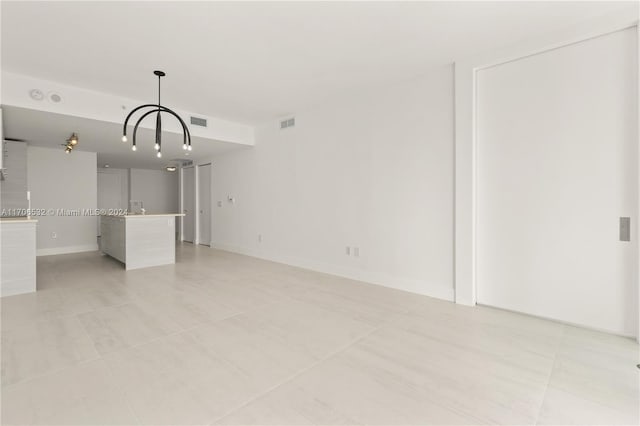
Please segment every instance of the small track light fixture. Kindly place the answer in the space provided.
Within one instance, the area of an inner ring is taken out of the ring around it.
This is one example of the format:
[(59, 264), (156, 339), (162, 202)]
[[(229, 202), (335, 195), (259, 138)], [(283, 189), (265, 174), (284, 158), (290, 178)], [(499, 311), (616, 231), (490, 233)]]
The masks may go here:
[(144, 104), (132, 109), (126, 118), (123, 127), (123, 135), (121, 140), (124, 144), (128, 141), (127, 134), (127, 126), (130, 119), (138, 110), (149, 109), (140, 116), (134, 126), (132, 138), (132, 150), (136, 152), (136, 137), (138, 128), (140, 124), (145, 118), (151, 114), (156, 114), (155, 141), (154, 147), (157, 157), (161, 159), (162, 141), (162, 125), (161, 114), (166, 113), (175, 117), (181, 125), (183, 132), (183, 149), (190, 151), (192, 150), (191, 143), (191, 137), (190, 132), (187, 126), (180, 116), (170, 109), (161, 105), (161, 78), (167, 75), (162, 71), (153, 71), (158, 78), (158, 104)]
[(67, 139), (65, 144), (61, 144), (66, 147), (65, 148), (65, 153), (70, 153), (77, 145), (79, 141), (78, 136), (76, 133), (72, 133), (72, 135)]

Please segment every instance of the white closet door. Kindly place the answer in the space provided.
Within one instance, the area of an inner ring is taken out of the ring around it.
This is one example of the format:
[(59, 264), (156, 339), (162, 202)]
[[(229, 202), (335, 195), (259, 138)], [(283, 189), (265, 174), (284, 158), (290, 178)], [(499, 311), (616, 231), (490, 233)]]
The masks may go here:
[[(103, 210), (108, 211), (111, 209), (121, 209), (123, 208), (121, 200), (123, 196), (122, 191), (122, 179), (119, 174), (98, 172), (97, 175), (97, 208)], [(100, 221), (100, 217), (97, 218), (98, 228), (98, 236), (101, 236)]]
[(209, 246), (211, 241), (211, 164), (198, 166), (198, 203), (199, 225), (198, 230), (199, 236), (198, 240), (199, 244), (205, 245)]
[[(477, 302), (626, 335), (634, 335), (637, 324), (637, 286), (634, 272), (638, 258), (636, 235), (638, 182), (637, 87), (637, 49), (635, 28), (617, 32), (478, 71), (477, 109), (478, 164), (477, 175)], [(620, 217), (629, 217), (631, 222), (631, 242), (620, 241)]]
[(182, 183), (183, 197), (183, 212), (185, 215), (183, 218), (183, 239), (184, 241), (193, 243), (195, 234), (195, 186), (194, 167), (187, 167), (183, 169), (183, 179)]

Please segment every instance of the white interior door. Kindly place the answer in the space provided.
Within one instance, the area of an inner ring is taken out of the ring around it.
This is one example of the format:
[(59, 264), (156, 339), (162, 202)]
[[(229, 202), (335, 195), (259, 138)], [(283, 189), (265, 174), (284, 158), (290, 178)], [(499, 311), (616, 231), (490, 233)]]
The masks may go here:
[[(121, 176), (118, 174), (97, 172), (97, 208), (102, 210), (119, 209), (124, 208), (121, 204), (122, 196), (122, 183)], [(98, 217), (98, 236), (101, 236), (100, 221)]]
[(198, 240), (199, 244), (205, 245), (209, 246), (211, 241), (211, 164), (198, 166), (198, 203), (199, 223), (198, 230), (199, 236)]
[(183, 240), (189, 242), (193, 243), (195, 234), (195, 186), (194, 167), (186, 167), (182, 170), (183, 174), (182, 186), (183, 196), (183, 212), (185, 215), (183, 218)]
[[(634, 270), (637, 264), (638, 188), (637, 113), (637, 49), (635, 28), (617, 32), (478, 71), (477, 86), (477, 302), (625, 335), (635, 335), (637, 326), (637, 286)], [(619, 217), (630, 217), (632, 232), (630, 242), (620, 241)]]

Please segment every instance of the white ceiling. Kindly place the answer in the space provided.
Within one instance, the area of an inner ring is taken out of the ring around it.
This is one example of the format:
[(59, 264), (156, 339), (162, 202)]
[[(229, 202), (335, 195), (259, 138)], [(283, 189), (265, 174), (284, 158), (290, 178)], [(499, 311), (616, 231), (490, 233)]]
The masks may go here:
[(52, 2), (2, 1), (2, 68), (10, 71), (136, 99), (154, 99), (156, 82), (151, 71), (160, 68), (168, 73), (163, 83), (163, 103), (174, 107), (244, 122), (253, 123), (295, 112), (345, 92), (368, 88), (380, 83), (413, 78), (433, 66), (448, 63), (472, 53), (512, 44), (524, 39), (560, 29), (635, 3), (596, 2), (182, 2)]
[(247, 149), (241, 145), (197, 137), (192, 137), (193, 151), (187, 156), (182, 148), (182, 134), (163, 132), (162, 158), (158, 159), (153, 148), (154, 130), (139, 128), (138, 133), (138, 149), (135, 153), (131, 151), (131, 143), (121, 143), (122, 128), (120, 124), (9, 106), (3, 106), (4, 137), (8, 138), (23, 139), (31, 146), (38, 146), (65, 150), (62, 145), (72, 132), (77, 132), (80, 141), (74, 150), (98, 152), (98, 166), (102, 167), (107, 164), (114, 168), (132, 168), (163, 169), (168, 165), (174, 165), (177, 161), (205, 158), (232, 150)]

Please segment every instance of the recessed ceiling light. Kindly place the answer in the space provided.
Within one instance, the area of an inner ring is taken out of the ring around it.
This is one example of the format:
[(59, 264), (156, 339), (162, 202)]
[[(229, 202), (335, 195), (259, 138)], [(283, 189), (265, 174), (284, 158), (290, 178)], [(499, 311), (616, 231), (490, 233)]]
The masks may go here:
[(166, 170), (170, 172), (175, 172), (177, 168), (174, 166), (168, 166), (167, 165)]
[(62, 100), (61, 96), (57, 93), (53, 92), (48, 93), (48, 97), (51, 102), (58, 103), (62, 101)]

